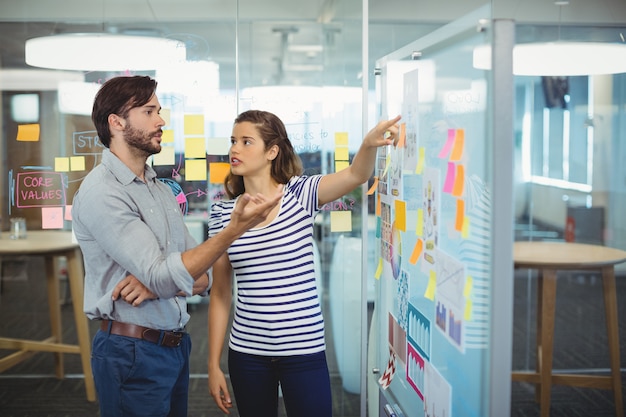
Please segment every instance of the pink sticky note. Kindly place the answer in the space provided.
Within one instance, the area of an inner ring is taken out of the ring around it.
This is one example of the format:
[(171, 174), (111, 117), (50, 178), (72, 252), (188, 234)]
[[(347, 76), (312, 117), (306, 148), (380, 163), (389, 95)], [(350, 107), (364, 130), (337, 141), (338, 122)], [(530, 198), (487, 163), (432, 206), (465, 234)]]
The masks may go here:
[(448, 162), (448, 167), (445, 181), (443, 189), (443, 192), (447, 193), (451, 193), (453, 189), (455, 181), (455, 177), (456, 173), (455, 164), (452, 162)]
[(455, 137), (455, 129), (448, 129), (448, 135), (447, 140), (439, 155), (439, 158), (445, 158), (449, 153), (454, 143)]

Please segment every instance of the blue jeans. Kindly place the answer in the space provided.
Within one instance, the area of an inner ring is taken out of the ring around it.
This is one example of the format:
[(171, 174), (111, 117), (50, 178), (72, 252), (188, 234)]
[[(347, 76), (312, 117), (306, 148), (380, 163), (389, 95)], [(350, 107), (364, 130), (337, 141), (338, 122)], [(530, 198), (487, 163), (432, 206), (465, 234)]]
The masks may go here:
[(298, 355), (282, 357), (260, 356), (241, 353), (229, 349), (228, 365), (236, 404), (240, 417), (276, 417), (278, 413), (278, 391), (279, 383), (282, 390), (285, 407), (288, 417), (332, 417), (332, 405), (329, 373), (325, 353), (323, 352), (307, 355)]
[(189, 356), (191, 349), (191, 340), (189, 335), (185, 334), (178, 347), (165, 347), (143, 340), (115, 335), (99, 330), (94, 337), (91, 360), (100, 409), (100, 417), (186, 417), (188, 405), (189, 365)]

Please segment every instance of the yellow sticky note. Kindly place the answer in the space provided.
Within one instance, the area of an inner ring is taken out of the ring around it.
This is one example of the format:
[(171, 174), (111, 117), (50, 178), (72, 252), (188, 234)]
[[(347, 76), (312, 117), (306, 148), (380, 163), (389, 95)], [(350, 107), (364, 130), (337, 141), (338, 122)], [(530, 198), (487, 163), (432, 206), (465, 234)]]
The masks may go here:
[(63, 228), (64, 219), (62, 207), (42, 207), (42, 229), (59, 229)]
[(152, 158), (152, 166), (175, 165), (175, 146), (163, 146), (158, 154), (154, 154)]
[(465, 283), (463, 294), (463, 295), (466, 299), (471, 294), (471, 290), (473, 285), (473, 280), (471, 276), (467, 276)]
[(209, 138), (207, 141), (207, 154), (212, 155), (228, 155), (230, 148), (230, 138), (222, 137), (217, 138)]
[(209, 164), (209, 171), (210, 175), (209, 178), (209, 182), (215, 184), (223, 184), (226, 177), (230, 171), (230, 164), (226, 162), (216, 162)]
[(18, 125), (18, 129), (16, 141), (39, 141), (40, 133), (40, 124), (25, 124), (23, 125)]
[(424, 146), (419, 148), (418, 157), (418, 161), (417, 161), (415, 173), (418, 174), (422, 174), (424, 166), (425, 160), (425, 150)]
[(184, 115), (184, 135), (204, 135), (204, 115)]
[(467, 321), (471, 320), (472, 312), (472, 302), (469, 298), (465, 303), (464, 320)]
[(469, 217), (465, 216), (464, 218), (463, 225), (461, 233), (461, 235), (463, 238), (467, 238), (469, 236), (470, 226), (470, 221)]
[(346, 132), (336, 132), (335, 135), (335, 146), (348, 146), (348, 133)]
[(339, 172), (344, 169), (345, 169), (349, 166), (349, 162), (347, 161), (335, 161), (335, 172)]
[(384, 177), (388, 171), (390, 167), (391, 160), (391, 156), (389, 153), (386, 158), (384, 171), (383, 172), (382, 176)]
[(434, 300), (435, 293), (436, 287), (436, 272), (432, 270), (431, 269), (429, 276), (429, 280), (428, 285), (425, 292), (424, 297), (430, 300)]
[(72, 156), (74, 157), (70, 157), (70, 170), (73, 171), (84, 171), (85, 169), (85, 157), (83, 156)]
[(164, 121), (165, 121), (165, 125), (168, 126), (171, 124), (171, 113), (170, 109), (164, 108), (163, 107), (159, 113), (159, 114)]
[(58, 172), (69, 172), (70, 170), (70, 161), (68, 157), (55, 157), (55, 171)]
[(401, 231), (406, 232), (406, 202), (401, 200), (394, 200), (395, 210), (395, 225), (397, 229)]
[(174, 143), (174, 131), (170, 129), (163, 129), (161, 140), (161, 144)]
[(383, 266), (383, 262), (382, 258), (379, 258), (379, 260), (377, 268), (375, 272), (375, 277), (376, 279), (380, 279), (381, 274), (382, 276)]
[(415, 265), (419, 259), (423, 249), (423, 242), (421, 239), (417, 239), (410, 258), (409, 261), (411, 264)]
[(350, 211), (330, 211), (330, 232), (348, 232), (352, 230), (352, 220)]
[(417, 210), (416, 234), (416, 235), (422, 237), (423, 235), (423, 227), (424, 221), (423, 223), (424, 218), (423, 213), (423, 209), (421, 208)]
[(185, 158), (206, 158), (206, 152), (205, 141), (203, 137), (186, 137), (185, 140)]
[(185, 159), (185, 180), (190, 181), (196, 181), (194, 180), (203, 181), (207, 179), (206, 159)]
[(335, 150), (335, 160), (338, 161), (348, 161), (349, 159), (349, 151), (348, 147), (336, 147)]
[(372, 186), (368, 189), (367, 194), (368, 195), (373, 195), (378, 185), (378, 183), (379, 181), (377, 177), (375, 177)]

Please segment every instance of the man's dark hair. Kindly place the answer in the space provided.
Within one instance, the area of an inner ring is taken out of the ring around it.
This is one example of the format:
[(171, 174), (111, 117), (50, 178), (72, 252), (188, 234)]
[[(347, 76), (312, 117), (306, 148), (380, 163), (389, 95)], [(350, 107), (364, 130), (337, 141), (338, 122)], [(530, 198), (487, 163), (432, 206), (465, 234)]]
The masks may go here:
[(120, 76), (108, 80), (101, 87), (95, 97), (92, 112), (92, 120), (96, 129), (100, 141), (105, 147), (109, 148), (111, 139), (111, 133), (109, 128), (108, 115), (115, 114), (123, 118), (127, 118), (130, 109), (142, 106), (148, 102), (156, 92), (157, 81), (148, 76)]

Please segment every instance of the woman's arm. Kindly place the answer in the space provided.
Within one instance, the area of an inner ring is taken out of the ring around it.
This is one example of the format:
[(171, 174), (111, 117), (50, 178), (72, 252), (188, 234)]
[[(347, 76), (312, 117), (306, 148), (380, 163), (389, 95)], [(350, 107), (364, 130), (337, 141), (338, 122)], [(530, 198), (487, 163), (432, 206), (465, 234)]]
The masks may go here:
[(225, 376), (220, 367), (220, 360), (226, 335), (229, 319), (232, 300), (232, 268), (227, 254), (223, 254), (214, 264), (212, 271), (213, 281), (209, 298), (208, 319), (208, 346), (209, 350), (208, 361), (209, 392), (217, 405), (224, 413), (229, 414), (228, 409), (232, 407), (232, 403)]
[(318, 203), (322, 205), (335, 200), (351, 191), (368, 180), (372, 174), (376, 160), (376, 155), (378, 147), (397, 143), (399, 127), (397, 123), (402, 116), (398, 116), (393, 119), (380, 122), (366, 134), (359, 150), (353, 159), (352, 164), (345, 169), (338, 172), (325, 175), (320, 181), (318, 193)]

